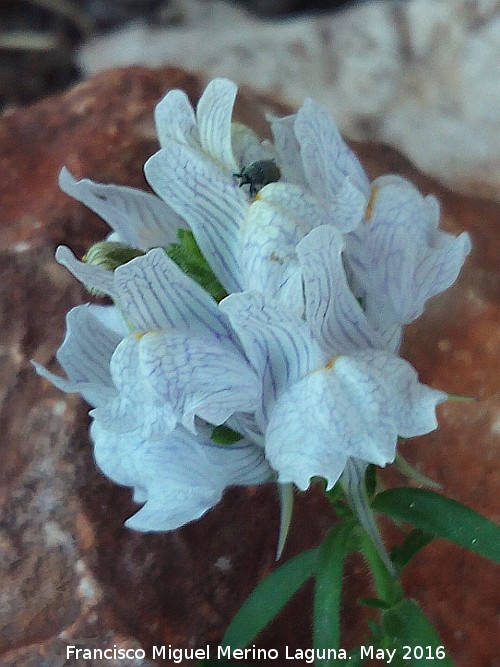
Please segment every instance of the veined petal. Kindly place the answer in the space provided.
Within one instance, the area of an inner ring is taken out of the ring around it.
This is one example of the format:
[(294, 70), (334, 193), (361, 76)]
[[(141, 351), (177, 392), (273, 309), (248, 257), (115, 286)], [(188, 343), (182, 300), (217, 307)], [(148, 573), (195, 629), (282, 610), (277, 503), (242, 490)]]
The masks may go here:
[(99, 406), (89, 414), (105, 429), (120, 433), (138, 430), (140, 436), (146, 439), (155, 440), (163, 438), (175, 428), (177, 422), (172, 405), (160, 399), (152, 390), (142, 376), (140, 371), (139, 348), (139, 338), (134, 335), (124, 339), (116, 349), (110, 361), (110, 369), (114, 385), (118, 391), (116, 397), (105, 405)]
[(90, 437), (94, 444), (94, 457), (97, 464), (106, 477), (118, 484), (132, 487), (141, 482), (134, 464), (134, 455), (138, 438), (137, 433), (118, 434), (114, 432), (105, 430), (99, 422), (93, 421), (90, 427)]
[(302, 160), (300, 152), (300, 147), (294, 132), (294, 126), (296, 114), (281, 118), (268, 115), (267, 118), (270, 123), (274, 141), (274, 147), (277, 154), (279, 166), (284, 180), (290, 183), (296, 184), (300, 186), (306, 186), (307, 182), (302, 165)]
[(357, 228), (364, 216), (367, 202), (365, 194), (354, 185), (349, 177), (345, 177), (335, 197), (330, 201), (327, 209), (329, 217), (329, 223), (333, 224), (340, 232), (347, 233)]
[(303, 237), (307, 230), (299, 226), (291, 217), (284, 214), (280, 208), (258, 199), (249, 208), (243, 229), (242, 248), (241, 255), (242, 279), (246, 289), (260, 291), (278, 299), (281, 289), (298, 269), (297, 257), (295, 251), (297, 244)]
[(332, 201), (341, 189), (347, 176), (355, 187), (368, 199), (369, 191), (369, 182), (359, 161), (341, 137), (329, 112), (324, 106), (307, 98), (296, 115), (294, 126), (295, 134), (300, 147), (305, 173), (311, 188), (321, 199)]
[(272, 477), (262, 449), (244, 440), (242, 445), (231, 447), (216, 447), (208, 441), (192, 435), (181, 427), (162, 440), (153, 443), (142, 440), (136, 432), (117, 436), (94, 423), (91, 428), (91, 435), (94, 442), (96, 461), (106, 475), (118, 483), (137, 488), (146, 502), (145, 506), (125, 523), (129, 528), (149, 532), (172, 530), (197, 519), (219, 502), (225, 489), (232, 485), (251, 485), (264, 483)]
[(472, 246), (469, 235), (465, 232), (456, 237), (441, 231), (436, 230), (432, 251), (417, 268), (416, 272), (419, 279), (416, 286), (418, 290), (415, 300), (424, 304), (427, 299), (449, 288), (457, 279), (466, 257), (470, 253)]
[(264, 201), (282, 212), (283, 215), (291, 216), (298, 228), (302, 230), (303, 236), (317, 226), (324, 224), (328, 222), (328, 218), (324, 207), (319, 205), (315, 197), (303, 187), (285, 182), (278, 182), (268, 184), (257, 194), (257, 201)]
[(438, 404), (447, 400), (448, 396), (445, 392), (439, 391), (419, 382), (416, 370), (405, 360), (393, 355), (382, 352), (365, 351), (356, 354), (357, 362), (364, 364), (374, 375), (378, 375), (380, 382), (384, 384), (386, 392), (391, 396), (394, 406), (394, 413), (399, 436), (406, 437), (412, 437), (425, 434), (435, 429), (437, 425), (435, 409)]
[(207, 332), (216, 337), (231, 339), (230, 328), (225, 317), (219, 310), (216, 303), (208, 293), (184, 273), (166, 254), (162, 249), (153, 249), (144, 256), (139, 257), (116, 269), (115, 273), (116, 287), (119, 302), (129, 318), (139, 331), (163, 330), (178, 329), (182, 331)]
[(120, 241), (131, 247), (144, 250), (160, 246), (166, 246), (177, 240), (176, 232), (180, 228), (186, 228), (186, 223), (157, 196), (132, 187), (100, 184), (88, 179), (75, 180), (67, 168), (62, 168), (59, 177), (59, 184), (62, 190), (85, 205), (103, 218), (118, 235)]
[(162, 100), (157, 105), (155, 109), (155, 122), (160, 146), (162, 146), (171, 139), (195, 147), (199, 147), (199, 135), (194, 111), (186, 93), (180, 89), (175, 89), (168, 92)]
[(238, 187), (231, 176), (225, 175), (219, 170), (206, 157), (187, 147), (173, 142), (167, 142), (163, 149), (154, 155), (145, 163), (145, 173), (150, 185), (178, 214), (186, 220), (193, 231), (201, 251), (209, 261), (213, 271), (227, 292), (241, 291), (240, 272), (237, 255), (239, 250), (239, 230), (248, 205), (245, 195)]
[(347, 254), (348, 260), (358, 280), (367, 292), (367, 310), (379, 327), (406, 324), (420, 315), (427, 299), (450, 286), (457, 277), (466, 255), (470, 250), (470, 240), (466, 233), (456, 238), (436, 228), (439, 220), (439, 208), (434, 197), (423, 197), (415, 187), (402, 178), (388, 177), (377, 181), (374, 202), (369, 219), (361, 228), (349, 235)]
[[(109, 366), (113, 353), (122, 339), (128, 332), (124, 330), (126, 325), (114, 306), (93, 306), (86, 304), (74, 308), (69, 311), (66, 318), (66, 336), (56, 355), (59, 362), (71, 380), (75, 382), (89, 382), (98, 383), (111, 387), (113, 386)], [(119, 325), (121, 319), (123, 324), (122, 333), (115, 332), (108, 326), (103, 326), (102, 320)]]
[(89, 312), (90, 315), (98, 321), (101, 325), (115, 334), (121, 339), (129, 335), (130, 330), (120, 310), (115, 306), (104, 306), (93, 304), (85, 304), (85, 306)]
[(176, 334), (150, 333), (142, 337), (139, 344), (140, 356), (140, 372), (147, 382), (152, 391), (173, 407), (178, 419), (188, 428), (194, 432), (194, 417), (198, 416), (210, 423), (218, 425), (222, 424), (235, 412), (252, 412), (256, 409), (260, 396), (260, 385), (253, 371), (243, 355), (236, 354), (230, 347), (221, 345), (217, 340), (205, 337)]
[(238, 171), (238, 165), (234, 158), (231, 137), (231, 130), (232, 114), (237, 92), (237, 85), (228, 79), (218, 78), (211, 81), (207, 86), (197, 105), (196, 116), (198, 123), (200, 142), (203, 149), (207, 154), (218, 162), (218, 166), (226, 170), (231, 174)]
[(306, 304), (306, 319), (321, 347), (330, 355), (343, 353), (366, 348), (382, 348), (383, 344), (373, 328), (369, 324), (360, 305), (348, 286), (342, 260), (343, 238), (333, 226), (322, 226), (315, 229), (301, 241), (297, 248), (303, 275)]
[(87, 264), (78, 260), (67, 246), (59, 246), (56, 251), (55, 256), (56, 261), (67, 268), (76, 278), (86, 286), (107, 294), (113, 299), (115, 296), (113, 272), (98, 266)]
[(350, 357), (339, 357), (332, 366), (317, 370), (295, 384), (281, 396), (271, 414), (266, 435), (266, 454), (271, 464), (279, 473), (279, 481), (283, 483), (294, 482), (302, 491), (308, 488), (311, 477), (320, 476), (326, 478), (328, 488), (332, 488), (342, 473), (348, 458), (353, 457), (382, 466), (394, 459), (397, 435), (392, 402), (377, 377), (372, 375), (369, 369)]
[(269, 412), (277, 399), (288, 387), (302, 378), (314, 368), (324, 362), (324, 356), (312, 336), (309, 327), (302, 321), (283, 311), (276, 303), (255, 292), (247, 292), (230, 295), (220, 303), (220, 307), (227, 315), (241, 342), (246, 355), (253, 366), (263, 386), (262, 407), (257, 414), (257, 420), (261, 426), (267, 422)]
[(232, 148), (235, 160), (239, 167), (238, 172), (245, 166), (249, 165), (252, 161), (260, 160), (271, 159), (272, 155), (270, 151), (263, 146), (257, 134), (249, 127), (241, 123), (233, 122), (231, 126), (231, 134)]
[(70, 379), (62, 378), (48, 371), (41, 364), (33, 363), (37, 373), (48, 380), (58, 388), (67, 393), (79, 393), (93, 406), (105, 404), (114, 398), (116, 391), (113, 384), (109, 367), (111, 357), (123, 337), (122, 332), (111, 329), (112, 325), (122, 328), (124, 324), (114, 306), (96, 306), (88, 304), (75, 307), (68, 312), (66, 320), (67, 329), (65, 338), (56, 355), (59, 362)]
[(88, 403), (92, 405), (100, 405), (112, 400), (116, 393), (114, 389), (100, 383), (86, 382), (75, 382), (61, 377), (49, 371), (39, 363), (32, 361), (32, 364), (37, 374), (46, 379), (58, 389), (66, 393), (80, 393)]

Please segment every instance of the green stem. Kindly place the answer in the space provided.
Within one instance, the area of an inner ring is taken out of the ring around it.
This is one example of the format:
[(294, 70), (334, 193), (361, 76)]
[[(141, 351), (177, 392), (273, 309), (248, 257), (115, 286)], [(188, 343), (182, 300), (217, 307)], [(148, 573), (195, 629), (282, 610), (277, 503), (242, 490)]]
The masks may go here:
[(380, 557), (376, 548), (371, 539), (364, 530), (360, 530), (359, 539), (360, 550), (367, 561), (373, 577), (374, 583), (378, 598), (389, 606), (393, 606), (403, 598), (403, 593), (399, 581), (393, 577)]

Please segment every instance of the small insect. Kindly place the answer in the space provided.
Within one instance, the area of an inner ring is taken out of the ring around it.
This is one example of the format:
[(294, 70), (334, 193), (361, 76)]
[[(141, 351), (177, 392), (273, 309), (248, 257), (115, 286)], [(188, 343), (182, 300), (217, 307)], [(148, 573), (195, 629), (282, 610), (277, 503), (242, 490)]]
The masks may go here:
[(277, 182), (281, 176), (280, 170), (273, 160), (257, 160), (252, 162), (247, 166), (242, 168), (240, 173), (233, 174), (233, 176), (240, 179), (239, 186), (249, 185), (249, 193), (251, 197), (255, 196), (259, 190), (270, 183)]

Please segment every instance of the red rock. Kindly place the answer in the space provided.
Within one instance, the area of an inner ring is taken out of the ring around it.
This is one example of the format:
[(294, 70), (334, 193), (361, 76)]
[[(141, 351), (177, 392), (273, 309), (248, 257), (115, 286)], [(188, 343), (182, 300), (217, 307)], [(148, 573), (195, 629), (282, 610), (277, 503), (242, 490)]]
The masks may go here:
[[(106, 233), (107, 227), (85, 208), (58, 190), (57, 173), (64, 164), (78, 177), (145, 187), (141, 164), (156, 148), (152, 118), (153, 106), (169, 87), (183, 87), (194, 101), (204, 87), (198, 78), (168, 67), (154, 72), (132, 67), (98, 75), (65, 94), (0, 118), (1, 211), (0, 246), (0, 288), (2, 347), (5, 364), (0, 393), (3, 402), (0, 547), (2, 602), (0, 606), (0, 667), (69, 664), (117, 664), (109, 661), (64, 661), (66, 643), (91, 648), (142, 646), (149, 652), (152, 645), (197, 646), (218, 642), (232, 615), (257, 582), (274, 567), (278, 509), (273, 486), (230, 490), (221, 504), (201, 520), (169, 535), (144, 535), (126, 530), (122, 521), (134, 511), (128, 491), (106, 481), (95, 468), (88, 439), (86, 409), (77, 397), (64, 395), (34, 374), (28, 361), (32, 358), (54, 367), (53, 356), (63, 337), (65, 311), (88, 298), (73, 278), (53, 261), (54, 247), (66, 242), (79, 254)], [(358, 145), (357, 149), (372, 175), (394, 171), (409, 176), (423, 191), (436, 193), (443, 203), (443, 226), (453, 231), (470, 230), (475, 248), (456, 286), (432, 301), (423, 317), (407, 329), (404, 351), (428, 383), (451, 392), (478, 396), (478, 403), (446, 404), (440, 411), (441, 430), (404, 446), (409, 460), (443, 484), (445, 493), (498, 520), (499, 456), (500, 236), (498, 204), (457, 196), (416, 171), (394, 151), (379, 145)], [(437, 542), (423, 550), (405, 576), (405, 587), (435, 622), (458, 667), (490, 667), (500, 664), (498, 568), (456, 546)], [(301, 494), (285, 558), (320, 542), (333, 517), (320, 493)], [(261, 646), (310, 647), (310, 591), (304, 589), (261, 638)], [(361, 640), (364, 620), (354, 601), (366, 592), (367, 577), (361, 561), (349, 564), (343, 646)], [(262, 132), (263, 118), (257, 111), (271, 102), (248, 94), (239, 116)]]

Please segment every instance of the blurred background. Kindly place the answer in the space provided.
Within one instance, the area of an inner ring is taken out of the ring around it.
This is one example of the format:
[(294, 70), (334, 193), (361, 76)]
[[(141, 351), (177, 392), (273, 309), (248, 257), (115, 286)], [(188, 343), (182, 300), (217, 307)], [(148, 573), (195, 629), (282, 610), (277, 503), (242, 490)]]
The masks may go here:
[(3, 0), (0, 11), (0, 106), (5, 110), (28, 104), (68, 86), (100, 70), (134, 63), (154, 67), (170, 63), (201, 73), (206, 79), (223, 75), (296, 107), (308, 95), (327, 104), (344, 134), (352, 139), (382, 141), (398, 148), (420, 168), (456, 190), (500, 199), (500, 2), (496, 0), (386, 0), (357, 2), (304, 0), (76, 0)]

